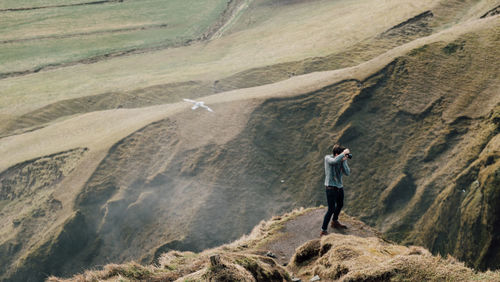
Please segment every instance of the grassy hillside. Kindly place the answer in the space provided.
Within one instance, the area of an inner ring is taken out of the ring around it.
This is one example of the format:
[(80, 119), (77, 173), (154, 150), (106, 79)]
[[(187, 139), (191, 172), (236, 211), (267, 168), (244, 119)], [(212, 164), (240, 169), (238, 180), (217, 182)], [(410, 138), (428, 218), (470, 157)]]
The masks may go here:
[[(183, 45), (200, 38), (214, 26), (226, 7), (226, 1), (208, 1), (202, 5), (197, 5), (198, 1), (168, 1), (149, 0), (145, 1), (105, 1), (101, 4), (87, 5), (77, 5), (20, 11), (2, 12), (0, 23), (0, 41), (2, 48), (0, 76), (12, 76), (18, 74), (35, 72), (47, 67), (54, 67), (79, 63), (87, 63), (126, 53), (133, 52)], [(39, 6), (38, 1), (25, 1), (28, 6)]]
[[(250, 27), (244, 31), (231, 34), (207, 43), (200, 42), (184, 48), (172, 48), (155, 52), (119, 57), (113, 60), (99, 61), (93, 64), (80, 64), (72, 67), (55, 69), (30, 75), (7, 78), (0, 81), (4, 94), (0, 104), (0, 114), (9, 116), (23, 114), (51, 103), (62, 100), (115, 91), (126, 91), (161, 84), (194, 80), (216, 80), (252, 68), (308, 58), (312, 56), (327, 55), (336, 51), (343, 50), (361, 40), (376, 35), (416, 14), (426, 10), (426, 6), (401, 5), (402, 1), (389, 1), (383, 7), (371, 1), (358, 1), (347, 4), (341, 1), (325, 1), (317, 0), (313, 6), (299, 2), (295, 5), (285, 5), (284, 1), (282, 10), (272, 6), (267, 8), (275, 14), (256, 28)], [(358, 26), (361, 33), (353, 39), (348, 26), (343, 26), (344, 30), (339, 30), (341, 21), (348, 21), (353, 26)], [(374, 18), (368, 25), (363, 16), (357, 17), (356, 13), (345, 13), (351, 4), (350, 11), (362, 11)], [(385, 13), (397, 7), (399, 13)], [(332, 16), (339, 19), (334, 22), (328, 21)], [(289, 44), (289, 42), (301, 42), (301, 44)], [(297, 20), (289, 21), (290, 17)], [(49, 86), (46, 81), (52, 81)]]
[[(83, 75), (85, 87), (74, 84), (70, 86), (66, 84), (62, 90), (54, 89), (55, 85), (50, 85), (51, 97), (58, 99), (56, 93), (60, 91), (66, 98), (70, 97), (68, 92), (75, 88), (80, 96), (87, 92), (96, 94), (55, 102), (25, 113), (20, 107), (28, 107), (32, 103), (39, 103), (48, 96), (44, 95), (32, 96), (27, 93), (21, 94), (30, 96), (29, 100), (23, 99), (23, 105), (17, 104), (16, 115), (9, 118), (0, 132), (5, 136), (45, 124), (55, 119), (73, 114), (120, 107), (136, 107), (180, 101), (180, 96), (189, 97), (197, 97), (224, 91), (261, 85), (276, 82), (297, 75), (318, 71), (337, 69), (357, 65), (393, 48), (422, 36), (428, 35), (449, 26), (450, 21), (464, 20), (477, 15), (464, 16), (463, 11), (480, 5), (471, 1), (462, 3), (435, 3), (409, 10), (405, 14), (413, 13), (409, 19), (401, 18), (399, 14), (394, 14), (395, 19), (391, 21), (380, 10), (381, 27), (359, 40), (353, 40), (350, 33), (344, 33), (324, 36), (333, 37), (334, 43), (322, 42), (318, 42), (317, 37), (304, 38), (298, 46), (302, 50), (289, 51), (273, 56), (271, 60), (279, 59), (283, 55), (305, 56), (314, 55), (303, 60), (292, 61), (253, 68), (212, 78), (208, 80), (202, 80), (206, 75), (197, 74), (191, 78), (195, 80), (185, 81), (191, 77), (183, 73), (182, 77), (172, 79), (181, 82), (163, 83), (137, 89), (137, 81), (128, 89), (118, 90), (118, 84), (132, 82), (136, 76), (114, 81), (113, 86), (103, 93), (101, 89), (109, 80), (127, 74), (114, 71), (112, 76), (102, 76), (102, 66), (90, 71), (86, 69)], [(254, 56), (250, 53), (240, 51), (249, 48), (249, 52), (255, 47), (253, 41), (249, 41), (247, 37), (257, 37), (253, 33), (272, 35), (295, 36), (297, 28), (283, 22), (292, 17), (306, 21), (301, 25), (312, 26), (324, 33), (329, 27), (334, 28), (336, 22), (326, 24), (319, 21), (307, 23), (313, 13), (323, 17), (333, 17), (332, 12), (343, 21), (353, 22), (352, 13), (345, 13), (346, 10), (366, 10), (373, 11), (372, 7), (358, 6), (352, 7), (353, 3), (344, 3), (318, 2), (312, 7), (307, 4), (279, 2), (271, 4), (264, 1), (252, 1), (239, 4), (235, 2), (224, 11), (226, 21), (222, 27), (225, 34), (230, 34), (227, 39), (221, 38), (202, 46), (193, 47), (193, 53), (185, 54), (186, 48), (181, 48), (172, 55), (190, 63), (174, 64), (174, 59), (170, 57), (167, 62), (160, 62), (161, 73), (169, 68), (180, 69), (204, 63), (203, 68), (224, 59), (221, 70), (227, 71), (228, 67), (241, 67), (255, 62), (244, 58)], [(115, 68), (135, 70), (139, 67), (151, 68), (154, 61), (163, 57), (163, 52), (152, 56), (144, 55), (146, 62), (135, 57), (125, 61), (120, 61), (120, 65), (104, 62), (105, 70), (110, 68), (109, 64)], [(232, 52), (237, 51), (237, 64), (230, 62), (226, 64), (228, 53), (221, 58), (219, 52)], [(246, 17), (266, 17), (266, 21), (248, 21), (242, 18), (229, 16), (230, 12)], [(9, 88), (10, 98), (5, 96), (5, 102), (16, 103), (15, 88)], [(55, 82), (74, 83), (76, 78), (71, 74), (71, 80), (61, 77), (49, 80)], [(275, 10), (277, 3), (284, 3), (283, 11), (276, 14)], [(398, 3), (393, 3), (383, 9), (401, 9)], [(99, 75), (90, 79), (99, 83), (88, 84), (89, 76), (96, 72)], [(269, 31), (277, 26), (286, 27), (283, 31)], [(22, 80), (24, 90), (33, 82)], [(99, 61), (103, 57), (88, 58), (88, 62)], [(283, 38), (277, 45), (288, 42), (292, 39)], [(343, 48), (338, 44), (345, 44), (348, 38), (348, 48)], [(306, 46), (303, 42), (314, 42), (314, 46)], [(129, 52), (143, 52), (148, 50), (135, 49)], [(322, 43), (330, 49), (317, 48)], [(118, 56), (131, 54), (127, 52), (114, 54)], [(213, 73), (214, 69), (210, 68), (201, 70)], [(141, 83), (148, 83), (151, 79), (142, 79)], [(294, 15), (283, 12), (293, 9)], [(370, 17), (376, 17), (377, 13), (371, 12)], [(404, 9), (413, 8), (407, 4)], [(485, 7), (475, 13), (482, 13)], [(259, 49), (263, 56), (267, 53)], [(38, 84), (37, 91), (42, 90)], [(127, 68), (124, 64), (133, 65)], [(368, 2), (362, 5), (374, 4)], [(235, 45), (238, 41), (240, 48)]]
[[(31, 0), (18, 0), (20, 1), (12, 0), (4, 0), (0, 5), (1, 10), (13, 10), (42, 9), (56, 6), (75, 5), (79, 5), (97, 1), (73, 0), (35, 0), (37, 1)], [(101, 1), (104, 2), (113, 2), (111, 1)]]
[[(426, 245), (433, 253), (452, 254), (476, 269), (498, 268), (498, 179), (499, 53), (498, 49), (500, 25), (496, 1), (425, 1), (417, 5), (407, 1), (311, 1), (213, 1), (183, 9), (179, 1), (134, 1), (79, 5), (70, 1), (53, 4), (66, 6), (0, 12), (13, 17), (12, 26), (1, 32), (6, 41), (15, 37), (21, 41), (0, 43), (6, 46), (23, 42), (33, 48), (29, 55), (47, 59), (41, 64), (20, 54), (5, 57), (6, 75), (0, 81), (0, 189), (0, 249), (2, 253), (0, 275), (5, 280), (40, 280), (48, 275), (67, 276), (94, 266), (133, 260), (149, 263), (170, 249), (200, 251), (231, 241), (250, 231), (261, 220), (299, 206), (315, 206), (324, 203), (322, 159), (336, 139), (353, 149), (353, 176), (346, 179), (346, 210), (400, 243)], [(117, 51), (105, 40), (89, 49), (77, 43), (86, 42), (87, 32), (118, 42), (123, 51)], [(190, 103), (178, 102), (187, 97), (204, 100), (216, 112), (192, 111)], [(157, 46), (151, 32), (189, 44)], [(46, 57), (37, 44), (47, 41), (57, 45), (72, 41), (59, 56), (56, 48), (48, 47)], [(162, 24), (164, 16), (181, 7), (184, 13), (168, 19), (166, 27), (142, 28)], [(46, 23), (42, 29), (26, 22), (27, 15)], [(56, 27), (69, 19), (75, 24), (62, 31)], [(102, 48), (103, 57), (94, 57), (93, 48)], [(32, 69), (47, 63), (53, 65), (33, 73)], [(141, 46), (135, 47), (133, 32), (138, 34)], [(15, 65), (22, 68), (7, 67), (8, 59)], [(28, 39), (27, 33), (44, 38)], [(190, 24), (197, 27), (184, 34)], [(171, 31), (169, 21), (177, 23)]]

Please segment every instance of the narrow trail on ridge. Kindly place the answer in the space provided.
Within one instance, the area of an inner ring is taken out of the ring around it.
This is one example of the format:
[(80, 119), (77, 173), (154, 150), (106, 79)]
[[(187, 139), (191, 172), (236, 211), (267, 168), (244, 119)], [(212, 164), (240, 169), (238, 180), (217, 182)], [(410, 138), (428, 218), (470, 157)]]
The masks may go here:
[[(311, 240), (320, 238), (320, 231), (324, 215), (327, 209), (325, 208), (317, 208), (286, 222), (282, 229), (279, 230), (279, 235), (274, 237), (275, 239), (264, 245), (263, 250), (268, 250), (277, 256), (276, 260), (282, 265), (289, 262), (298, 247)], [(343, 213), (339, 217), (339, 221), (347, 226), (347, 229), (334, 229), (329, 225), (328, 230), (329, 234), (335, 233), (345, 235), (352, 235), (364, 238), (369, 237), (381, 237), (381, 233), (358, 220)]]

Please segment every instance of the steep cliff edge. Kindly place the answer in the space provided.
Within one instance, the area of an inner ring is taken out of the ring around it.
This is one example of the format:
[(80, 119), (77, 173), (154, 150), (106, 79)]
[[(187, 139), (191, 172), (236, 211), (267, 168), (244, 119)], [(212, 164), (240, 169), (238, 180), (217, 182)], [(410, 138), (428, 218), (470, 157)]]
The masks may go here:
[(451, 257), (445, 258), (431, 255), (425, 248), (413, 246), (405, 247), (386, 240), (378, 232), (356, 219), (342, 213), (340, 219), (349, 227), (345, 231), (330, 230), (331, 234), (319, 238), (319, 227), (325, 208), (297, 209), (281, 216), (277, 216), (256, 226), (251, 233), (232, 243), (198, 253), (171, 251), (161, 255), (157, 264), (145, 266), (132, 262), (121, 264), (112, 264), (104, 266), (102, 270), (88, 271), (67, 279), (51, 277), (47, 281), (136, 281), (140, 280), (155, 281), (291, 281), (298, 278), (307, 281), (316, 275), (323, 281), (399, 281), (403, 280), (420, 281), (499, 281), (500, 272), (476, 272)]

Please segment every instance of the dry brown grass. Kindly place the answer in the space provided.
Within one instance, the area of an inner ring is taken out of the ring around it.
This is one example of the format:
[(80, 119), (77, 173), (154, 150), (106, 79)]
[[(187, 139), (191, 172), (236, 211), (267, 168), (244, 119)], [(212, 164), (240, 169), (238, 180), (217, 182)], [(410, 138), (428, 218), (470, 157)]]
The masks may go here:
[[(277, 235), (285, 223), (294, 221), (299, 216), (313, 212), (315, 209), (301, 209), (260, 223), (250, 234), (232, 243), (199, 253), (171, 251), (163, 254), (159, 260), (159, 266), (142, 266), (133, 262), (120, 265), (114, 264), (107, 265), (101, 270), (87, 271), (68, 279), (50, 277), (48, 281), (55, 282), (76, 281), (80, 282), (101, 281), (227, 281), (290, 281), (292, 277), (299, 277), (306, 281), (314, 275), (319, 275), (322, 281), (499, 281), (500, 272), (476, 272), (450, 256), (446, 258), (434, 256), (424, 248), (416, 246), (407, 247), (395, 244), (378, 237), (360, 237), (353, 235), (333, 234), (306, 242), (297, 249), (288, 266), (284, 268), (276, 263), (275, 259), (263, 256), (262, 241), (287, 240)], [(219, 256), (220, 265), (211, 265), (209, 257), (213, 255)], [(359, 230), (369, 228), (359, 221), (354, 223)]]
[(487, 272), (479, 273), (467, 267), (462, 263), (451, 257), (445, 258), (434, 256), (424, 248), (416, 246), (407, 247), (393, 244), (376, 237), (364, 238), (348, 235), (331, 234), (319, 240), (314, 240), (306, 243), (298, 249), (289, 266), (289, 270), (306, 279), (318, 274), (323, 281), (337, 280), (342, 281), (469, 281), (473, 280), (496, 281), (500, 278), (500, 272)]
[(52, 276), (46, 280), (50, 282), (65, 282), (69, 281), (82, 282), (111, 281), (119, 281), (123, 280), (132, 281), (137, 281), (153, 279), (157, 275), (163, 271), (153, 266), (143, 266), (134, 262), (130, 262), (125, 264), (109, 264), (104, 266), (102, 270), (88, 270), (81, 274), (75, 275), (74, 277), (67, 279), (63, 279)]
[[(283, 224), (315, 209), (313, 208), (305, 209), (301, 208), (292, 211), (281, 216), (277, 216), (268, 221), (263, 221), (254, 228), (252, 232), (231, 243), (199, 253), (172, 251), (167, 252), (161, 255), (158, 260), (158, 265), (143, 266), (134, 262), (122, 264), (108, 264), (100, 270), (88, 270), (82, 273), (66, 279), (50, 276), (47, 281), (56, 282), (65, 282), (69, 281), (82, 282), (107, 281), (136, 281), (140, 280), (159, 281), (281, 281), (290, 279), (289, 274), (272, 259), (263, 255), (258, 246), (270, 240), (276, 240), (277, 231), (282, 228)], [(210, 255), (220, 255), (221, 265), (215, 267), (210, 265)]]

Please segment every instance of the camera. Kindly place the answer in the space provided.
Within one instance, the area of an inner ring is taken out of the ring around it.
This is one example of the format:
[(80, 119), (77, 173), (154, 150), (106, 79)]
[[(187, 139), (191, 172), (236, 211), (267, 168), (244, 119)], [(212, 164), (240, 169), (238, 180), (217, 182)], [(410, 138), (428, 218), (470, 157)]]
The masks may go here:
[(346, 155), (348, 156), (347, 157), (350, 159), (352, 159), (352, 154), (350, 153)]

